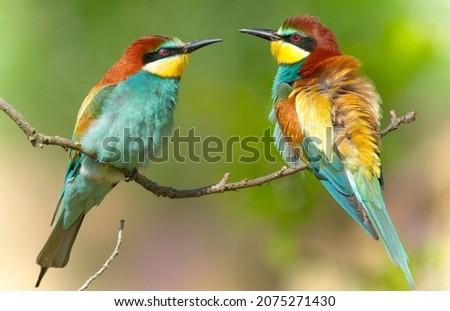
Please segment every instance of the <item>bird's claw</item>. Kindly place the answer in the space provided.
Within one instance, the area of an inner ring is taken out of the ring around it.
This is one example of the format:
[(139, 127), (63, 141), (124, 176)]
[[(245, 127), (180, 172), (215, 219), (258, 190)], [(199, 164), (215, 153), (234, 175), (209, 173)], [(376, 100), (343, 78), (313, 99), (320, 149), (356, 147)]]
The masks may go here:
[(128, 182), (133, 181), (136, 177), (138, 172), (136, 168), (129, 170), (128, 171), (125, 175), (125, 181)]

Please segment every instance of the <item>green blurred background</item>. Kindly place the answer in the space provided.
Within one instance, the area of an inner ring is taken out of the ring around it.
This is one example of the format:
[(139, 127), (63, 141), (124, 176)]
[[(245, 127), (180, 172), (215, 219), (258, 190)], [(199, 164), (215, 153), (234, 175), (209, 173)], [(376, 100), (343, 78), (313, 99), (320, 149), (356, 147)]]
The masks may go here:
[[(317, 14), (336, 34), (343, 52), (360, 58), (364, 65), (363, 71), (374, 80), (383, 99), (384, 126), (389, 123), (389, 111), (395, 109), (400, 116), (410, 110), (418, 110), (418, 120), (383, 138), (382, 156), (385, 178), (385, 195), (390, 213), (410, 257), (410, 265), (419, 290), (450, 290), (450, 125), (449, 121), (450, 99), (450, 2), (445, 0), (321, 1), (222, 1), (216, 0), (180, 1), (0, 0), (0, 95), (22, 112), (31, 124), (44, 134), (70, 137), (79, 106), (86, 94), (133, 40), (146, 34), (165, 34), (177, 36), (184, 41), (203, 38), (220, 37), (224, 42), (194, 53), (181, 83), (179, 104), (174, 117), (183, 134), (193, 127), (199, 136), (216, 135), (225, 139), (232, 136), (260, 136), (269, 125), (270, 89), (276, 67), (267, 42), (239, 33), (237, 29), (245, 27), (278, 28), (287, 17), (299, 14)], [(153, 196), (134, 183), (122, 183), (86, 218), (66, 268), (49, 270), (40, 290), (75, 290), (103, 264), (115, 246), (119, 219), (126, 219), (123, 245), (119, 255), (105, 273), (90, 286), (91, 290), (408, 290), (408, 285), (401, 271), (390, 262), (381, 243), (373, 240), (354, 223), (311, 175), (287, 177), (260, 187), (195, 199), (173, 200)], [(32, 290), (39, 270), (34, 260), (50, 232), (49, 223), (62, 186), (68, 154), (58, 147), (32, 148), (17, 126), (0, 112), (0, 290)], [(182, 188), (193, 188), (216, 182), (228, 171), (232, 181), (263, 176), (285, 165), (277, 154), (276, 164), (260, 159), (255, 163), (178, 163), (174, 161), (151, 165), (146, 175), (161, 184)], [(232, 153), (237, 157), (245, 153), (237, 148)]]

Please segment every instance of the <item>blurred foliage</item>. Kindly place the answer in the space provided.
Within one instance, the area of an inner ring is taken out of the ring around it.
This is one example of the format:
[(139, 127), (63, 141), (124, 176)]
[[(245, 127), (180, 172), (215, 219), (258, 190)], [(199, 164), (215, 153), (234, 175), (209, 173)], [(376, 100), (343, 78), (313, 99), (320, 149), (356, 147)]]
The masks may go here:
[[(266, 42), (241, 34), (236, 30), (245, 27), (278, 28), (287, 17), (299, 14), (315, 14), (335, 32), (343, 52), (359, 58), (363, 64), (362, 70), (375, 82), (384, 102), (384, 125), (389, 123), (389, 110), (395, 109), (400, 115), (414, 109), (418, 111), (418, 120), (383, 139), (383, 163), (386, 179), (386, 198), (395, 224), (410, 256), (412, 269), (419, 289), (450, 289), (449, 233), (444, 214), (449, 202), (434, 193), (432, 176), (421, 169), (421, 158), (427, 150), (447, 144), (429, 135), (446, 130), (443, 125), (448, 119), (450, 94), (448, 69), (450, 64), (449, 1), (394, 0), (366, 1), (287, 1), (283, 0), (249, 1), (194, 0), (190, 1), (109, 1), (1, 0), (0, 5), (0, 95), (11, 103), (40, 131), (46, 134), (70, 137), (80, 103), (89, 90), (121, 55), (126, 46), (137, 37), (149, 34), (172, 34), (184, 41), (213, 37), (223, 38), (224, 42), (194, 54), (182, 81), (175, 119), (183, 134), (193, 127), (200, 137), (261, 136), (270, 125), (267, 116), (270, 110), (270, 89), (276, 66)], [(307, 171), (303, 177), (291, 176), (260, 187), (205, 198), (178, 201), (156, 198), (133, 184), (122, 185), (89, 215), (75, 246), (70, 264), (63, 270), (51, 270), (43, 284), (44, 289), (74, 289), (98, 268), (114, 245), (115, 225), (119, 218), (127, 218), (126, 239), (119, 261), (91, 288), (99, 289), (408, 289), (402, 274), (388, 259), (381, 244), (371, 240), (337, 205)], [(0, 289), (31, 289), (38, 271), (33, 259), (49, 234), (48, 223), (61, 186), (66, 156), (59, 148), (32, 149), (17, 127), (0, 113), (1, 150), (0, 218), (10, 226), (0, 226), (0, 241), (7, 251), (0, 258)], [(263, 157), (250, 165), (236, 160), (246, 153), (234, 144), (232, 163), (178, 163), (174, 161), (152, 165), (147, 176), (160, 183), (180, 188), (192, 188), (216, 182), (229, 170), (233, 181), (271, 173), (284, 165), (273, 146), (270, 151), (278, 160), (269, 164)], [(438, 166), (443, 172), (450, 169), (447, 160)], [(14, 274), (18, 270), (26, 271), (22, 278)], [(256, 145), (263, 154), (263, 143)], [(2, 271), (10, 265), (13, 272)]]

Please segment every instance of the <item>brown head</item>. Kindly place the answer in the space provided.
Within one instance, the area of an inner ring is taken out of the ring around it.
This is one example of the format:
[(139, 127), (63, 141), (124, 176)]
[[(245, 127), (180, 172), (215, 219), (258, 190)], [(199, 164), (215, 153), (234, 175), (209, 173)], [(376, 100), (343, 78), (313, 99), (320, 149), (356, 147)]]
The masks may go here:
[(271, 41), (271, 50), (274, 57), (279, 65), (287, 65), (296, 64), (302, 61), (306, 61), (303, 67), (309, 67), (314, 64), (325, 58), (342, 54), (341, 53), (334, 34), (320, 22), (318, 18), (314, 16), (296, 16), (287, 19), (278, 30), (258, 29), (240, 29), (241, 32), (253, 35)]
[(222, 41), (221, 39), (209, 39), (192, 41), (185, 43), (175, 37), (156, 35), (139, 38), (131, 43), (124, 53), (121, 59), (112, 66), (97, 86), (103, 86), (117, 83), (136, 73), (142, 69), (164, 78), (180, 78), (188, 62), (190, 53), (200, 48), (210, 44)]

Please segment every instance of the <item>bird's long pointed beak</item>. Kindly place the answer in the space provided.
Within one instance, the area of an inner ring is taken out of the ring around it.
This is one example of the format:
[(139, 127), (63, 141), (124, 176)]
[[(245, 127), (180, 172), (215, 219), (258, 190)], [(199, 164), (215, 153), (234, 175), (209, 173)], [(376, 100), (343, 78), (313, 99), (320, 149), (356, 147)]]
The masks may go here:
[(205, 39), (203, 40), (197, 40), (191, 41), (186, 43), (182, 50), (183, 53), (187, 54), (192, 52), (196, 50), (211, 44), (217, 43), (223, 41), (222, 39)]
[(239, 31), (242, 33), (244, 33), (252, 35), (271, 41), (275, 41), (282, 40), (282, 37), (281, 37), (277, 34), (275, 30), (265, 29), (240, 29)]

